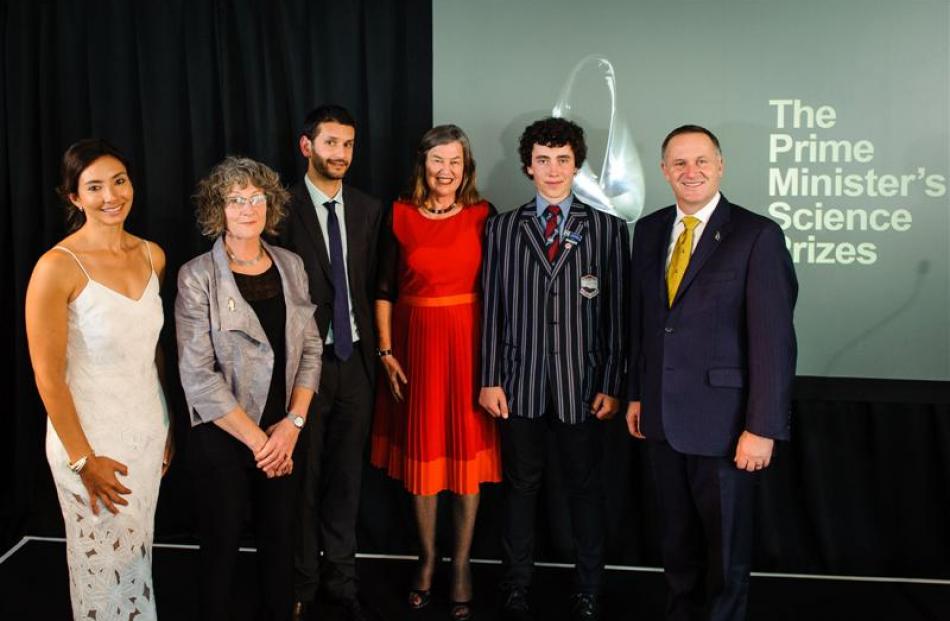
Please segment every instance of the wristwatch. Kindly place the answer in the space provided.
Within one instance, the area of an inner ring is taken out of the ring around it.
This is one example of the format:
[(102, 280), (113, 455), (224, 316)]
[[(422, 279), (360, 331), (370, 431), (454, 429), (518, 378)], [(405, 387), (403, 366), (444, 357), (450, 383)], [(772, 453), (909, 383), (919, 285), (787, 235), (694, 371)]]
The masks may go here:
[(296, 414), (292, 412), (287, 412), (286, 418), (291, 421), (294, 426), (298, 429), (302, 429), (304, 427), (306, 420), (302, 415)]
[(377, 349), (376, 352), (378, 357), (381, 358), (392, 355), (392, 349)]

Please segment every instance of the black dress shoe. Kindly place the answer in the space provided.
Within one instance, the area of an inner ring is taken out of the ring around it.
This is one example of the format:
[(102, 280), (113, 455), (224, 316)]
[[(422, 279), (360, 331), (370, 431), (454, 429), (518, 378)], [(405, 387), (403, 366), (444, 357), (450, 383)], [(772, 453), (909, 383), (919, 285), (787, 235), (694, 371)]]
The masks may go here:
[(348, 597), (343, 599), (339, 600), (338, 604), (342, 610), (342, 618), (346, 621), (369, 621), (369, 618), (364, 611), (362, 606), (356, 597)]
[(571, 621), (600, 621), (600, 608), (596, 596), (591, 594), (583, 593), (577, 593), (572, 597), (571, 612)]
[(534, 617), (531, 613), (530, 606), (527, 597), (527, 590), (522, 587), (514, 586), (510, 586), (502, 590), (502, 597), (501, 618), (505, 621), (534, 621)]

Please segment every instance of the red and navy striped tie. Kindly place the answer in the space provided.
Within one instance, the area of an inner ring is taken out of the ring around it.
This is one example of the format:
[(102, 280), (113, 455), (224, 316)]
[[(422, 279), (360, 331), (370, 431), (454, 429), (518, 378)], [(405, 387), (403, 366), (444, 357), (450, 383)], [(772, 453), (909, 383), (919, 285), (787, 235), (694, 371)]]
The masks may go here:
[(558, 205), (553, 204), (548, 206), (545, 212), (547, 218), (544, 235), (546, 242), (546, 252), (549, 262), (554, 263), (557, 257), (560, 245), (558, 222), (561, 211)]

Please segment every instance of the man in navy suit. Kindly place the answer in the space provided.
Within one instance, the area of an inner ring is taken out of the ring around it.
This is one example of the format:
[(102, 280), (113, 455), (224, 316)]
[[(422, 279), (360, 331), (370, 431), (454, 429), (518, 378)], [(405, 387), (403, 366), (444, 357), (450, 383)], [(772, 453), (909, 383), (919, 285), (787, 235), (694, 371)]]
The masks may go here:
[(521, 136), (519, 150), (524, 173), (534, 182), (537, 195), (520, 208), (487, 220), (483, 275), (484, 295), (480, 405), (500, 420), (505, 493), (503, 613), (506, 619), (531, 619), (527, 595), (532, 573), (536, 501), (544, 472), (546, 435), (554, 433), (561, 473), (568, 494), (576, 556), (575, 592), (571, 606), (572, 620), (599, 619), (598, 595), (603, 569), (604, 537), (604, 508), (600, 465), (603, 425), (618, 410), (624, 364), (623, 289), (628, 252), (628, 232), (623, 220), (591, 208), (574, 197), (571, 184), (587, 153), (582, 128), (565, 119), (549, 118), (532, 123)]
[(776, 223), (731, 203), (719, 191), (723, 162), (718, 139), (705, 128), (689, 124), (673, 130), (663, 142), (661, 168), (674, 193), (676, 204), (641, 218), (635, 227), (631, 265), (627, 425), (632, 436), (647, 440), (661, 512), (663, 562), (669, 590), (667, 619), (744, 620), (745, 616), (752, 548), (757, 473), (769, 465), (775, 440), (788, 440), (791, 392), (797, 349), (792, 317), (798, 286), (782, 231)]

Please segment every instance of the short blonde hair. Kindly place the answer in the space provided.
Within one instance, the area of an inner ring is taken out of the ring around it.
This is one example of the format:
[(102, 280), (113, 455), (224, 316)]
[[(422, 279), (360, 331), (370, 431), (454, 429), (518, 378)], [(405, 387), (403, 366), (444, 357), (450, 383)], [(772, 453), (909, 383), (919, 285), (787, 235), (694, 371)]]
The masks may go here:
[(266, 212), (265, 233), (276, 235), (278, 226), (287, 213), (285, 206), (289, 201), (290, 193), (282, 187), (278, 174), (266, 165), (246, 157), (228, 156), (215, 166), (207, 176), (199, 182), (193, 198), (196, 205), (196, 219), (202, 234), (210, 238), (215, 238), (226, 232), (225, 204), (227, 195), (235, 185), (242, 188), (252, 184), (261, 189), (266, 197)]

